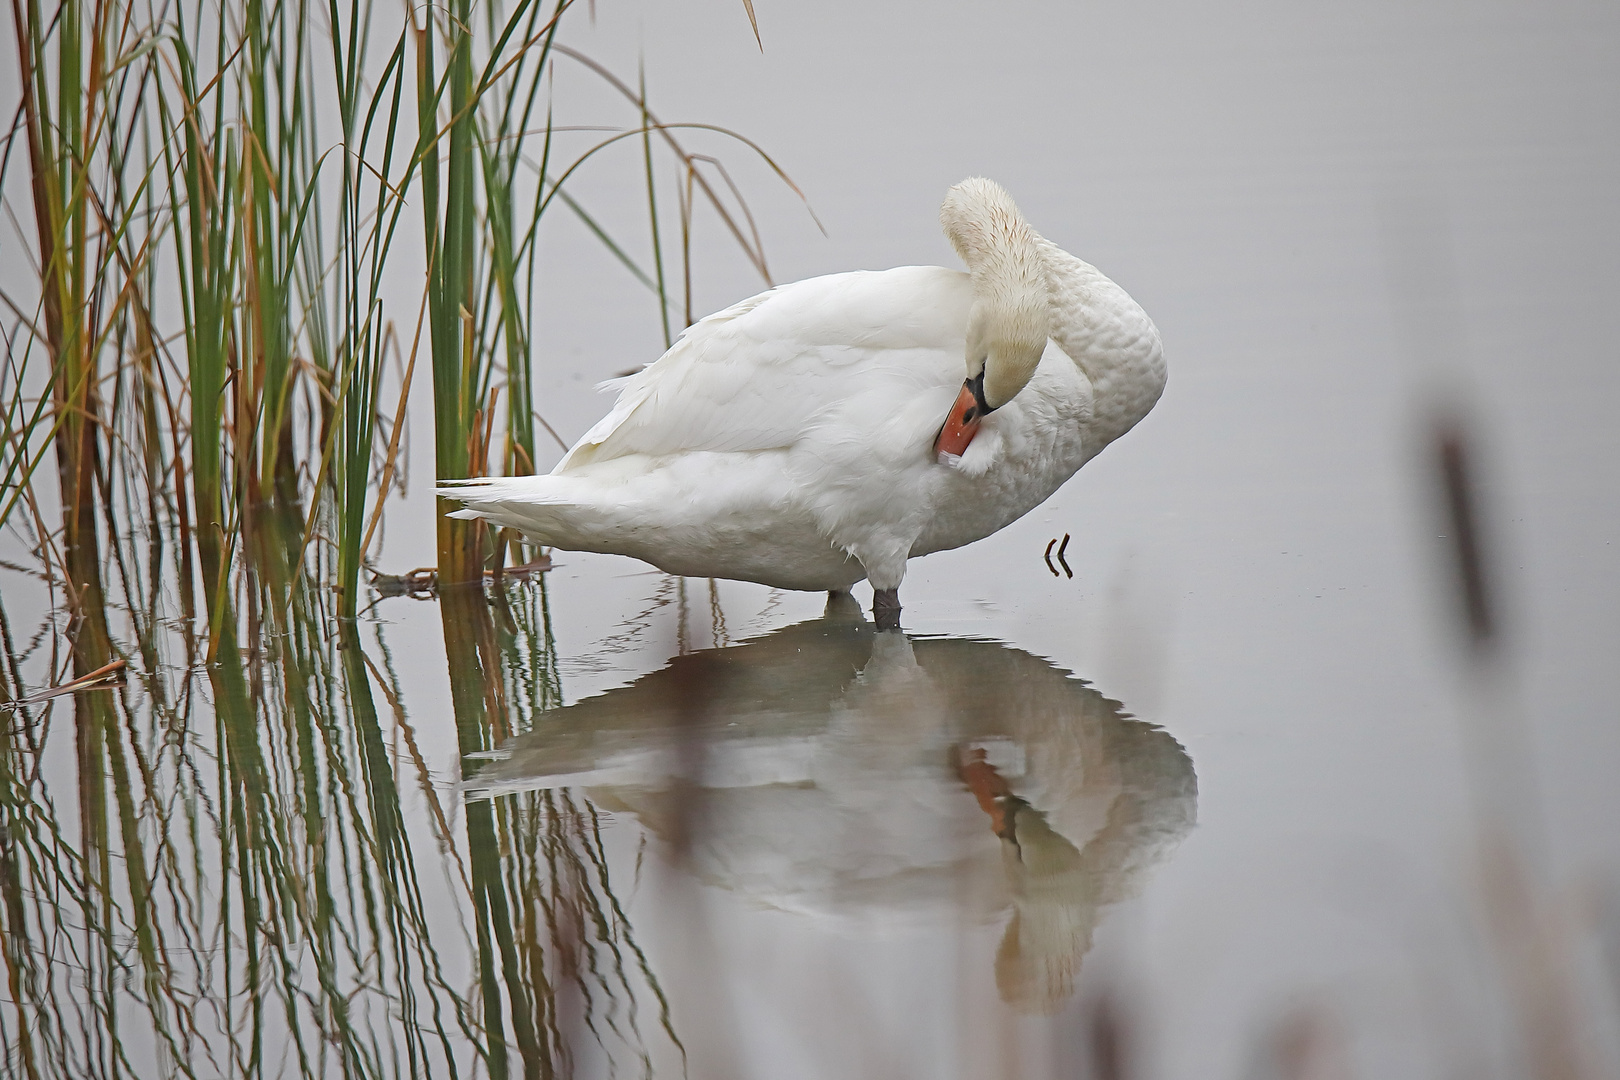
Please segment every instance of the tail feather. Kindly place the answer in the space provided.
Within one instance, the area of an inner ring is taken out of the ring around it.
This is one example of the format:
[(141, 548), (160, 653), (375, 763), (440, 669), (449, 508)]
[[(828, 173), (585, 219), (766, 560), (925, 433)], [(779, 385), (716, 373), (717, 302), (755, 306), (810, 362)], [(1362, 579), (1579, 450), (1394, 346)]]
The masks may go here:
[(471, 506), (476, 503), (501, 501), (515, 499), (540, 503), (556, 503), (570, 501), (558, 491), (560, 478), (548, 475), (541, 476), (493, 477), (437, 481), (439, 495)]
[(565, 490), (571, 485), (561, 478), (550, 476), (526, 476), (440, 481), (437, 489), (442, 497), (462, 504), (462, 508), (448, 513), (449, 517), (466, 520), (484, 519), (497, 526), (515, 528), (539, 543), (559, 545), (568, 543), (574, 530), (571, 526), (580, 508), (576, 495)]

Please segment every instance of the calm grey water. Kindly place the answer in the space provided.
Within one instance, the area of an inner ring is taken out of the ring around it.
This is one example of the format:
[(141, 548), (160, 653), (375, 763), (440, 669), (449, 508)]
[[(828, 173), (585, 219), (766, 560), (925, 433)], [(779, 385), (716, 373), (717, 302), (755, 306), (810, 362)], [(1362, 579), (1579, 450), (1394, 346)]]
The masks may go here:
[[(1117, 1003), (1141, 1077), (1274, 1076), (1276, 1042), (1302, 1030), (1336, 1077), (1532, 1076), (1514, 992), (1527, 961), (1504, 961), (1490, 934), (1478, 846), (1482, 805), (1506, 815), (1531, 877), (1591, 1078), (1620, 1069), (1619, 966), (1596, 949), (1620, 879), (1620, 423), (1620, 114), (1620, 12), (1612, 4), (812, 5), (757, 3), (763, 55), (738, 4), (601, 4), (586, 49), (626, 70), (644, 53), (655, 107), (668, 119), (725, 123), (763, 144), (805, 191), (827, 234), (759, 167), (726, 155), (753, 202), (777, 281), (860, 267), (952, 261), (935, 215), (946, 186), (973, 173), (1003, 182), (1038, 229), (1124, 284), (1161, 326), (1171, 377), (1150, 417), (1026, 520), (973, 547), (913, 562), (903, 593), (909, 644), (820, 620), (824, 598), (726, 582), (675, 582), (631, 560), (560, 553), (547, 589), (564, 701), (464, 793), (475, 800), (510, 789), (586, 791), (608, 815), (602, 841), (693, 1077), (1084, 1076), (1098, 996)], [(542, 413), (569, 440), (608, 408), (590, 386), (659, 354), (654, 303), (578, 228), (557, 220), (543, 282)], [(1469, 418), (1504, 631), (1501, 664), (1484, 683), (1463, 656), (1426, 426), (1438, 402)], [(436, 610), (398, 598), (379, 605), (424, 762), (455, 826), (466, 812)], [(979, 749), (1031, 807), (1026, 843), (1054, 866), (1045, 878), (1017, 879), (951, 756)], [(396, 571), (433, 562), (427, 400), (419, 395), (411, 496), (391, 510), (383, 564)], [(1006, 941), (1024, 932), (1046, 968), (1075, 967), (1045, 1016), (1011, 1007)], [(758, 290), (761, 283), (710, 227), (699, 247), (698, 314)], [(1491, 715), (1523, 730), (1504, 791), (1469, 761)], [(709, 708), (695, 760), (667, 703), (695, 679)], [(605, 169), (598, 210), (634, 236), (637, 192)], [(596, 90), (561, 82), (559, 99), (618, 122)], [(1073, 580), (1049, 574), (1041, 552), (1066, 533)], [(660, 1074), (676, 1075), (684, 1055), (650, 1035)]]
[[(746, 132), (772, 150), (809, 196), (828, 236), (760, 178), (761, 215), (776, 277), (952, 259), (933, 214), (946, 185), (976, 172), (1005, 183), (1038, 228), (1122, 282), (1162, 327), (1172, 379), (1156, 412), (1029, 518), (976, 547), (915, 562), (905, 585), (908, 627), (920, 633), (994, 637), (1075, 672), (1182, 742), (1198, 772), (1198, 825), (1135, 902), (1105, 919), (1081, 979), (1119, 980), (1142, 997), (1153, 1076), (1240, 1076), (1281, 1014), (1317, 1002), (1336, 1018), (1356, 1075), (1393, 1077), (1519, 1069), (1473, 929), (1479, 901), (1464, 751), (1471, 710), (1454, 626), (1425, 423), (1433, 401), (1460, 401), (1474, 422), (1513, 681), (1534, 756), (1521, 766), (1543, 795), (1545, 870), (1562, 891), (1613, 881), (1620, 852), (1620, 682), (1613, 659), (1620, 644), (1620, 305), (1620, 14), (1604, 4), (1120, 5), (871, 5), (759, 5), (764, 55), (729, 6), (602, 8), (598, 43), (632, 59), (637, 30), (666, 120), (701, 116)], [(942, 936), (860, 933), (841, 923), (757, 910), (757, 897), (710, 884), (703, 895), (723, 933), (710, 962), (727, 1006), (711, 1023), (731, 1054), (697, 1070), (773, 1076), (988, 1074), (958, 1060), (961, 1017), (994, 1005), (989, 982), (962, 976), (940, 1001), (940, 965), (990, 966), (993, 932), (956, 962)], [(560, 317), (546, 352), (554, 423), (571, 439), (606, 408), (586, 387), (659, 351), (646, 308), (620, 318), (622, 270), (560, 228), (549, 288)], [(625, 651), (598, 650), (659, 587), (629, 561), (568, 556), (552, 580), (569, 699), (661, 667), (680, 634), (672, 604), (646, 619)], [(728, 631), (736, 638), (814, 614), (821, 601), (722, 584)], [(757, 287), (717, 240), (699, 290), (709, 311)], [(1080, 1006), (1008, 1076), (1065, 1068)], [(1053, 580), (1039, 558), (1048, 539), (1070, 532), (1075, 580)], [(710, 645), (705, 587), (692, 582), (688, 635)]]

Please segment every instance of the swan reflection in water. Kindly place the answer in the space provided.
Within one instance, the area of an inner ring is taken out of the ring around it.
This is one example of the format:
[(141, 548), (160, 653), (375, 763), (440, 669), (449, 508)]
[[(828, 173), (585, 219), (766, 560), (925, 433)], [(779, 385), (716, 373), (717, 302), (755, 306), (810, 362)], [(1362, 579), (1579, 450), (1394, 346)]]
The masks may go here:
[(630, 813), (672, 848), (687, 871), (703, 881), (779, 909), (821, 914), (966, 914), (981, 919), (1009, 918), (996, 956), (995, 976), (1002, 999), (1023, 1012), (1050, 1012), (1067, 999), (1103, 909), (1140, 891), (1148, 870), (1164, 858), (1195, 823), (1196, 779), (1188, 754), (1168, 733), (1123, 712), (1121, 705), (1047, 661), (1000, 643), (956, 638), (910, 638), (896, 631), (875, 631), (851, 603), (830, 605), (827, 617), (788, 627), (745, 644), (688, 654), (630, 685), (533, 717), (531, 729), (467, 782), (471, 799), (536, 788), (584, 788), (601, 808)]

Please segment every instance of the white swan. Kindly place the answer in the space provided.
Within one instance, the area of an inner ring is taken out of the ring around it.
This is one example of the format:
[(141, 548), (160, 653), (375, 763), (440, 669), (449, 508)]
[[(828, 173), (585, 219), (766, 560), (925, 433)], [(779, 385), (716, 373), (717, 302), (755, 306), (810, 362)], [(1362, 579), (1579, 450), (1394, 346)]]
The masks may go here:
[(970, 543), (998, 531), (1040, 504), (1087, 461), (1144, 417), (1163, 392), (1165, 370), (1158, 332), (1143, 310), (1109, 278), (1035, 233), (999, 184), (973, 177), (951, 188), (941, 208), (942, 226), (970, 272), (919, 266), (824, 276), (777, 287), (696, 322), (662, 358), (621, 382), (617, 405), (545, 476), (445, 482), (440, 492), (465, 506), (453, 516), (487, 519), (559, 548), (631, 555), (673, 574), (741, 579), (789, 589), (843, 591), (864, 577), (872, 583), (877, 625), (899, 626), (898, 590), (909, 558)]

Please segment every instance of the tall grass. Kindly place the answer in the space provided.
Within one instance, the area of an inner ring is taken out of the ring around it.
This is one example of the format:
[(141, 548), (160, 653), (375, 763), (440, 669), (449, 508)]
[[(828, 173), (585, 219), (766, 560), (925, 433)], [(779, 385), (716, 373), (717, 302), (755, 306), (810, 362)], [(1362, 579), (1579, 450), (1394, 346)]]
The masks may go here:
[[(674, 162), (689, 320), (692, 196), (707, 200), (768, 281), (746, 210), (716, 159), (688, 151), (628, 84), (558, 39), (573, 14), (572, 0), (420, 7), (393, 18), (358, 0), (239, 0), (220, 8), (188, 0), (145, 6), (126, 0), (12, 0), (21, 96), (0, 166), (0, 191), (27, 233), (33, 280), (5, 279), (6, 366), (0, 377), (0, 526), (32, 528), (64, 585), (94, 602), (100, 556), (97, 519), (176, 525), (172, 570), (189, 612), (207, 616), (213, 651), (236, 617), (230, 574), (266, 558), (260, 522), (273, 507), (304, 516), (303, 533), (288, 541), (299, 574), (313, 546), (328, 546), (339, 619), (352, 620), (360, 606), (361, 576), (403, 448), (401, 430), (418, 358), (431, 369), (436, 467), (441, 479), (535, 468), (534, 299), (543, 217), (564, 206), (655, 294), (655, 315), (666, 329), (676, 310), (655, 190), (647, 192), (653, 266), (645, 268), (567, 191), (598, 158), (652, 176), (654, 140)], [(549, 89), (559, 62), (602, 79), (627, 98), (629, 123), (561, 162)], [(439, 521), (439, 574), (444, 583), (478, 581), (492, 545), (471, 523)], [(59, 535), (39, 518), (38, 463), (54, 452), (64, 516)]]
[[(707, 193), (734, 237), (745, 214), (730, 187), (700, 180), (719, 165), (686, 150), (625, 83), (561, 42), (572, 0), (376, 11), (367, 1), (11, 0), (9, 15), (20, 82), (0, 160), (0, 198), (19, 229), (0, 274), (0, 532), (28, 548), (67, 616), (62, 656), (50, 624), (19, 646), (0, 608), (0, 940), (7, 983), (0, 1076), (243, 1075), (564, 1075), (585, 1044), (649, 1071), (649, 1031), (673, 1028), (611, 886), (593, 808), (572, 796), (447, 808), (414, 735), (384, 639), (364, 642), (363, 575), (399, 468), (416, 364), (431, 368), (438, 475), (533, 471), (538, 454), (534, 298), (545, 213), (564, 207), (650, 292), (658, 320), (678, 309), (661, 241), (649, 270), (586, 209), (576, 189), (596, 160), (643, 172), (653, 148), (672, 157), (686, 239), (694, 190)], [(492, 590), (447, 588), (442, 612), (460, 750), (487, 750), (560, 694), (542, 583)], [(605, 79), (628, 98), (626, 126), (561, 162), (549, 89), (559, 61)], [(460, 522), (440, 524), (439, 571), (446, 585), (479, 582), (495, 543)], [(117, 664), (129, 681), (44, 699), (30, 692)], [(69, 739), (68, 775), (50, 766)], [(560, 1011), (559, 991), (587, 1005)]]
[[(536, 453), (532, 334), (539, 224), (558, 198), (657, 296), (657, 308), (666, 346), (671, 340), (672, 298), (654, 174), (654, 135), (677, 169), (686, 324), (691, 322), (690, 247), (694, 188), (712, 209), (767, 284), (771, 279), (745, 203), (717, 159), (689, 151), (674, 134), (688, 125), (665, 125), (647, 107), (645, 79), (637, 92), (607, 69), (556, 39), (573, 0), (559, 0), (552, 9), (535, 0), (520, 0), (508, 14), (498, 2), (475, 14), (467, 0), (453, 0), (447, 7), (420, 9), (433, 23), (415, 28), (422, 200), (429, 280), (427, 302), (434, 382), (436, 463), (440, 479), (533, 470)], [(631, 138), (640, 138), (652, 267), (642, 269), (562, 186), (585, 162)], [(636, 125), (591, 145), (553, 174), (555, 128), (549, 106), (541, 119), (544, 89), (559, 58), (581, 66), (624, 96), (636, 113)], [(440, 581), (463, 584), (478, 580), (486, 548), (480, 525), (439, 515)], [(506, 376), (506, 452), (492, 460), (497, 370)], [(738, 141), (759, 156), (791, 189), (787, 175), (754, 144), (722, 128), (708, 128)], [(703, 174), (706, 167), (724, 182), (724, 194)]]

